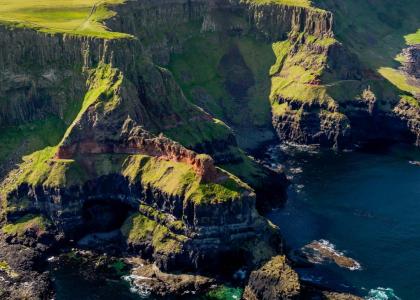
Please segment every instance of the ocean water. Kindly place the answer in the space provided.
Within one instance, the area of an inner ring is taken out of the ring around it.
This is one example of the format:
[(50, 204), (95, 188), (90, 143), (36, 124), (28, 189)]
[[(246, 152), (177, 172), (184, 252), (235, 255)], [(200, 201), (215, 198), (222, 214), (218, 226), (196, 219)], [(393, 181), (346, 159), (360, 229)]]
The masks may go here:
[[(360, 265), (352, 270), (339, 267), (333, 263), (321, 262), (310, 268), (297, 268), (301, 278), (316, 283), (347, 291), (352, 291), (364, 296), (366, 300), (420, 299), (420, 167), (409, 163), (412, 161), (420, 161), (420, 151), (410, 147), (396, 147), (378, 152), (365, 152), (361, 151), (347, 152), (320, 151), (314, 149), (289, 146), (272, 147), (267, 155), (267, 162), (274, 167), (278, 164), (285, 164), (292, 182), (289, 193), (289, 199), (285, 206), (268, 214), (269, 218), (279, 226), (290, 250), (299, 249), (314, 241), (336, 255), (350, 257)], [(64, 265), (57, 265), (51, 270), (56, 292), (56, 300), (85, 299), (113, 300), (118, 299), (158, 299), (153, 297), (141, 297), (127, 281), (90, 278), (82, 273), (80, 266)], [(235, 300), (240, 298), (242, 289), (224, 287), (205, 296), (170, 297), (165, 299), (202, 300)]]
[(109, 276), (102, 274), (95, 274), (90, 271), (84, 272), (84, 263), (76, 261), (68, 261), (64, 264), (59, 261), (52, 262), (49, 269), (53, 281), (53, 285), (55, 292), (55, 300), (150, 300), (239, 300), (243, 292), (242, 288), (225, 285), (219, 286), (203, 295), (194, 295), (194, 292), (181, 296), (156, 297), (147, 292), (147, 286), (138, 286), (129, 281), (129, 276)]
[(367, 299), (420, 299), (420, 166), (413, 165), (413, 161), (420, 161), (420, 150), (409, 147), (396, 146), (379, 152), (373, 151), (335, 152), (289, 146), (278, 146), (269, 150), (268, 164), (284, 163), (287, 167), (292, 183), (289, 194), (289, 199), (285, 207), (269, 213), (268, 217), (279, 226), (286, 241), (291, 250), (298, 249), (316, 240), (338, 255), (350, 257), (359, 263), (361, 267), (352, 270), (340, 267), (333, 263), (321, 262), (310, 268), (298, 268), (300, 275), (308, 281), (359, 293)]

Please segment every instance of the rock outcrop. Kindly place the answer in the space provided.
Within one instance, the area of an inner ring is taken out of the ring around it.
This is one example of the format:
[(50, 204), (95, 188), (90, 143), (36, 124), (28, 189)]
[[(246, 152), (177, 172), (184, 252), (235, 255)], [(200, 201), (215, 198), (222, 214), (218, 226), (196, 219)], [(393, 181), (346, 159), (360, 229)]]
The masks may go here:
[(420, 45), (414, 45), (404, 49), (402, 52), (402, 57), (404, 57), (403, 66), (403, 70), (409, 74), (409, 75), (413, 76), (418, 79), (420, 78)]
[(263, 300), (286, 299), (298, 299), (300, 294), (300, 288), (301, 290), (299, 279), (297, 273), (288, 265), (284, 256), (276, 256), (259, 269), (251, 273), (248, 284), (245, 289), (243, 298), (247, 300)]

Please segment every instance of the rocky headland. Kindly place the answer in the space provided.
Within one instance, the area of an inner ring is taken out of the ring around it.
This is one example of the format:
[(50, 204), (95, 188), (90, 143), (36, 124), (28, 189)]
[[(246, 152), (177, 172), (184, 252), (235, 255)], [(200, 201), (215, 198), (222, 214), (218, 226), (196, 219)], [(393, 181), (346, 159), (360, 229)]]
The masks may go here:
[[(271, 170), (250, 156), (262, 146), (279, 140), (339, 148), (349, 148), (356, 144), (382, 140), (420, 144), (418, 92), (418, 46), (411, 46), (401, 53), (405, 60), (397, 74), (409, 77), (409, 85), (416, 88), (402, 91), (374, 72), (335, 33), (334, 9), (292, 4), (281, 1), (211, 0), (145, 0), (95, 4), (81, 27), (69, 30), (0, 19), (0, 27), (0, 165), (1, 234), (0, 239), (0, 296), (12, 299), (48, 299), (52, 294), (44, 263), (47, 256), (80, 242), (92, 251), (104, 251), (116, 256), (141, 258), (149, 265), (134, 275), (154, 278), (153, 289), (156, 294), (175, 293), (192, 288), (203, 289), (241, 269), (249, 279), (244, 299), (295, 299), (316, 292), (304, 287), (284, 256), (280, 231), (260, 214), (285, 202), (288, 182), (282, 170)], [(316, 290), (326, 299), (341, 299), (337, 293)], [(98, 233), (113, 232), (112, 241), (91, 236)], [(106, 11), (105, 17), (95, 18), (97, 11)], [(167, 282), (181, 282), (179, 290)]]

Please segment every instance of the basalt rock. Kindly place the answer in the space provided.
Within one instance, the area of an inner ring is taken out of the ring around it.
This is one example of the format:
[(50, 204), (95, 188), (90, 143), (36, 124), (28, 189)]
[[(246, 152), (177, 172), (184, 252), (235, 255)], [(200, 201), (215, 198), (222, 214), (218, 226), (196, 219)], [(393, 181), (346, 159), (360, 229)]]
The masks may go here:
[(300, 284), (298, 276), (287, 263), (285, 256), (277, 256), (268, 262), (259, 269), (251, 273), (248, 284), (245, 289), (243, 298), (247, 300), (263, 300), (286, 299), (298, 299), (300, 294)]
[(405, 59), (403, 63), (403, 70), (412, 76), (413, 76), (418, 79), (420, 78), (420, 45), (414, 45), (407, 48), (406, 48), (402, 51), (402, 55)]

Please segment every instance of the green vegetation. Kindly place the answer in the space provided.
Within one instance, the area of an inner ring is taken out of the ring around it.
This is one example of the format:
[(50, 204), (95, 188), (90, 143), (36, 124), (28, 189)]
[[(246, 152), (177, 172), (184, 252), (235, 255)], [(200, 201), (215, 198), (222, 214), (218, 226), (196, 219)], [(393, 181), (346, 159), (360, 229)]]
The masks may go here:
[(288, 103), (284, 103), (280, 104), (276, 102), (274, 102), (272, 106), (273, 115), (276, 116), (281, 116), (285, 115), (290, 108), (289, 107)]
[(181, 125), (176, 127), (170, 128), (164, 131), (165, 135), (170, 138), (180, 143), (188, 148), (193, 148), (193, 147), (207, 142), (222, 141), (226, 141), (232, 133), (231, 129), (223, 122), (217, 119), (213, 119), (213, 122), (207, 122), (203, 120), (192, 121)]
[(127, 267), (126, 263), (122, 260), (121, 259), (117, 259), (117, 260), (110, 265), (110, 266), (115, 272), (117, 276), (122, 276), (127, 274)]
[(111, 11), (108, 7), (112, 5), (122, 4), (125, 0), (39, 0), (35, 1), (27, 0), (0, 0), (0, 23), (14, 26), (31, 28), (40, 31), (53, 34), (60, 33), (73, 35), (90, 36), (108, 39), (123, 38), (127, 38), (132, 36), (122, 33), (110, 32), (102, 22), (114, 16), (115, 12)]
[(189, 165), (172, 161), (168, 161), (141, 155), (135, 155), (129, 157), (124, 164), (123, 174), (128, 177), (132, 181), (139, 180), (145, 185), (157, 188), (165, 193), (169, 195), (176, 195), (180, 196), (184, 195), (187, 201), (192, 201), (197, 204), (225, 202), (239, 199), (242, 191), (248, 187), (232, 175), (226, 174), (228, 179), (220, 183), (204, 183), (200, 181), (195, 172)]
[(406, 43), (409, 45), (413, 45), (420, 44), (420, 29), (418, 29), (417, 32), (410, 34), (405, 36)]
[(133, 244), (145, 242), (151, 242), (155, 250), (156, 251), (161, 253), (174, 254), (179, 253), (182, 249), (182, 243), (186, 241), (188, 237), (181, 235), (172, 233), (166, 226), (160, 224), (155, 221), (150, 219), (143, 215), (139, 214), (135, 214), (128, 218), (121, 228), (122, 234), (126, 237), (128, 242)]
[[(190, 165), (141, 155), (115, 155), (107, 154), (90, 156), (93, 169), (88, 172), (75, 160), (60, 160), (52, 158), (56, 151), (56, 147), (50, 147), (25, 157), (19, 169), (12, 172), (2, 186), (2, 194), (6, 197), (9, 192), (25, 182), (33, 186), (40, 185), (51, 188), (60, 187), (69, 187), (77, 184), (81, 184), (87, 180), (110, 174), (121, 174), (127, 177), (133, 182), (139, 180), (143, 185), (155, 188), (169, 195), (177, 195), (183, 197), (188, 201), (192, 201), (197, 204), (221, 202), (239, 200), (242, 191), (249, 188), (233, 175), (227, 174), (228, 179), (219, 183), (203, 183)], [(15, 205), (9, 204), (11, 210)]]
[(90, 106), (100, 103), (102, 105), (102, 109), (106, 111), (110, 111), (116, 107), (121, 100), (119, 93), (124, 78), (121, 72), (117, 69), (112, 67), (108, 64), (100, 63), (97, 68), (90, 71), (90, 75), (87, 81), (89, 89), (85, 96), (78, 114), (72, 124), (68, 128), (63, 138), (63, 142), (64, 142), (76, 124)]
[(180, 233), (185, 231), (186, 230), (185, 225), (181, 220), (173, 220), (173, 216), (163, 213), (156, 209), (152, 207), (146, 205), (140, 204), (139, 209), (140, 212), (144, 215), (152, 219), (161, 224), (165, 224), (170, 230), (176, 233)]
[[(277, 105), (276, 102), (279, 97), (290, 100), (306, 102), (310, 102), (315, 101), (319, 102), (332, 101), (331, 97), (327, 94), (327, 89), (325, 85), (320, 84), (322, 75), (327, 63), (327, 48), (337, 41), (331, 38), (319, 38), (303, 33), (294, 33), (290, 34), (289, 40), (278, 42), (273, 44), (273, 51), (276, 56), (276, 63), (271, 67), (270, 72), (272, 85), (270, 98), (272, 103), (272, 109), (274, 114), (281, 115), (287, 107), (283, 105)], [(292, 46), (294, 51), (290, 53)]]
[(14, 235), (23, 236), (29, 229), (33, 230), (39, 234), (46, 231), (49, 225), (49, 221), (42, 216), (32, 215), (26, 215), (14, 223), (10, 223), (6, 225), (2, 228), (3, 233), (10, 235)]
[(259, 5), (264, 4), (276, 4), (292, 6), (305, 7), (311, 7), (311, 1), (309, 0), (244, 0), (244, 1), (257, 4)]
[[(335, 32), (339, 41), (343, 43), (346, 47), (356, 54), (361, 63), (361, 67), (366, 69), (369, 68), (375, 71), (387, 81), (395, 87), (393, 99), (398, 99), (398, 89), (412, 93), (414, 88), (408, 84), (403, 74), (397, 70), (398, 66), (395, 60), (397, 56), (397, 61), (401, 62), (401, 56), (399, 56), (401, 50), (411, 44), (419, 43), (420, 39), (420, 34), (418, 18), (418, 12), (420, 9), (419, 1), (403, 0), (397, 2), (392, 0), (381, 0), (381, 5), (370, 1), (358, 0), (351, 1), (341, 0), (318, 0), (316, 4), (324, 8), (333, 12), (335, 17)], [(383, 87), (387, 88), (384, 82)]]
[(0, 144), (2, 145), (0, 148), (0, 165), (1, 165), (12, 156), (18, 153), (24, 155), (45, 147), (50, 146), (57, 145), (66, 129), (66, 126), (62, 120), (54, 116), (50, 116), (45, 119), (35, 121), (15, 127), (6, 127), (0, 128)]
[(416, 94), (420, 93), (420, 87), (410, 84), (407, 77), (400, 71), (392, 68), (380, 68), (378, 71), (381, 75), (394, 85), (399, 89), (402, 91), (404, 91), (412, 94)]
[(203, 300), (217, 300), (236, 299), (241, 299), (243, 293), (243, 289), (241, 288), (232, 287), (226, 286), (220, 286), (215, 289), (210, 290), (203, 298)]
[[(269, 93), (269, 78), (266, 70), (273, 64), (275, 59), (268, 44), (257, 42), (250, 38), (245, 37), (240, 39), (228, 37), (221, 38), (216, 34), (209, 33), (189, 39), (186, 43), (184, 53), (173, 56), (169, 67), (189, 100), (213, 114), (219, 119), (229, 123), (232, 127), (241, 126), (248, 123), (258, 126), (269, 124), (270, 120), (269, 104), (267, 100)], [(254, 84), (250, 87), (243, 100), (235, 99), (236, 95), (231, 95), (226, 86), (230, 80), (232, 81), (235, 74), (225, 73), (230, 70), (223, 70), (221, 63), (224, 59), (223, 67), (234, 64), (236, 75), (241, 76), (244, 72), (248, 72), (247, 67), (251, 72), (250, 77), (254, 77)], [(232, 55), (233, 51), (236, 51), (234, 58)]]
[[(14, 271), (12, 269), (9, 264), (5, 261), (0, 261), (0, 271), (4, 272), (9, 276), (12, 278), (16, 278), (20, 276)], [(0, 297), (1, 295), (1, 290), (0, 292)]]
[(401, 96), (401, 101), (404, 101), (409, 104), (413, 107), (415, 107), (420, 108), (420, 102), (415, 98), (411, 96), (406, 95), (402, 95), (404, 96)]

